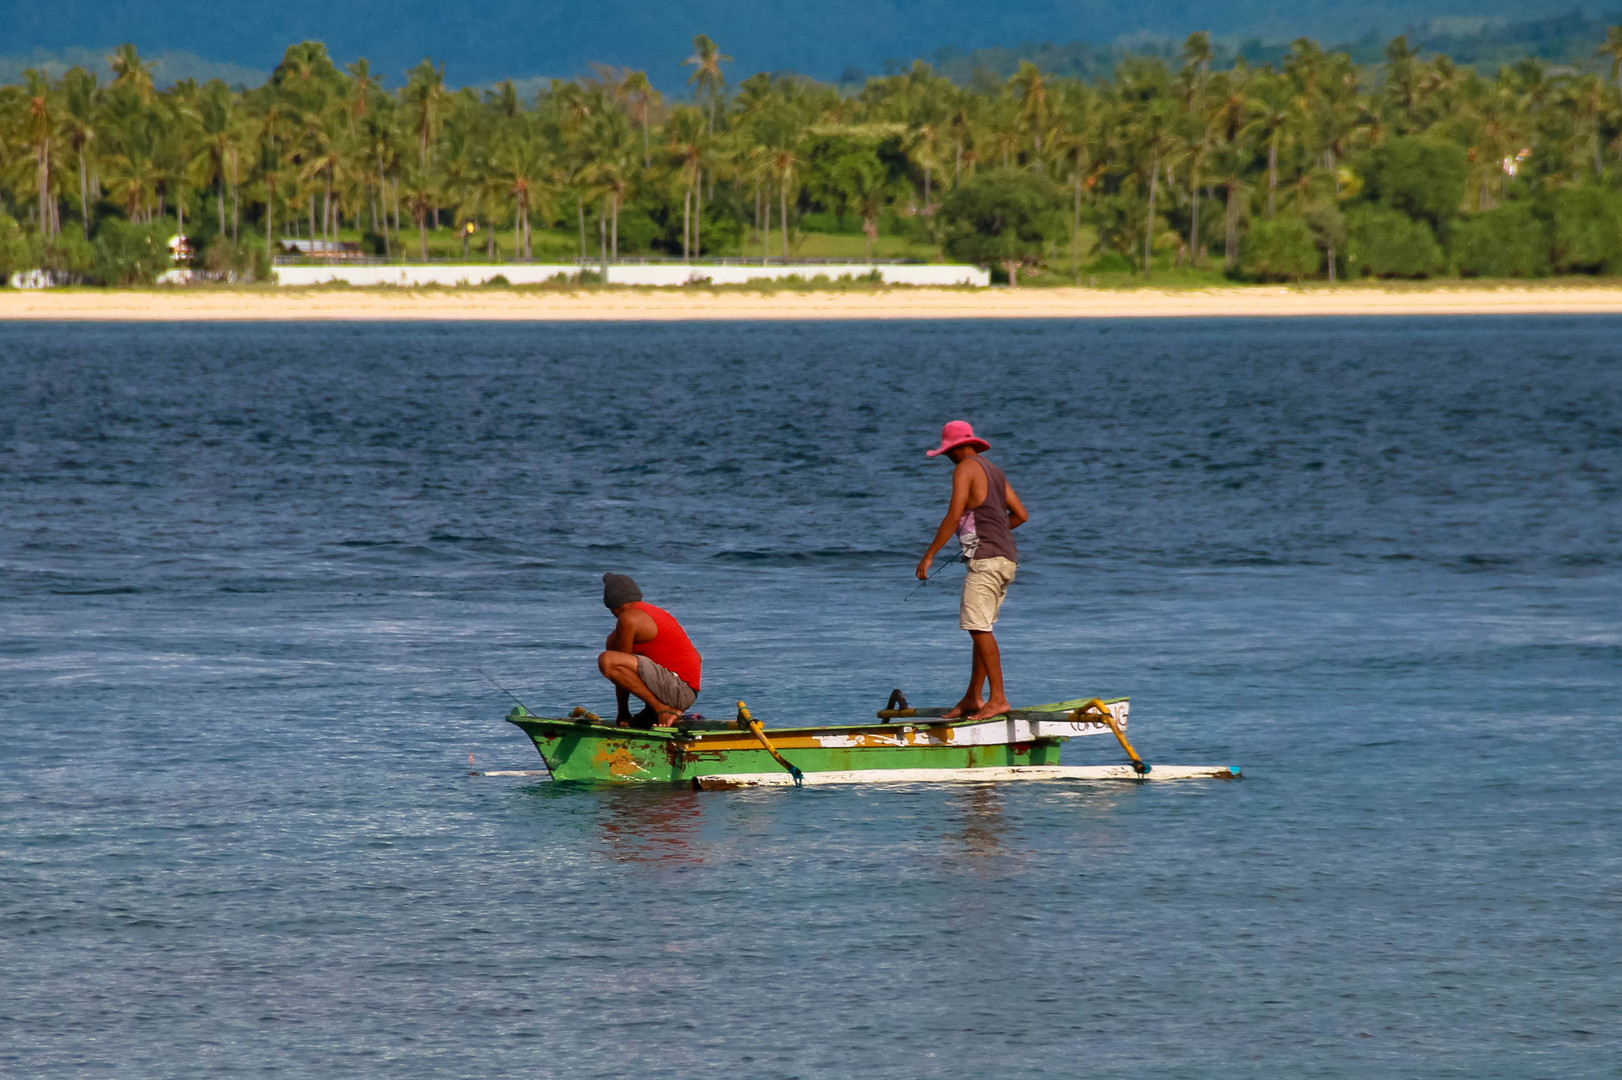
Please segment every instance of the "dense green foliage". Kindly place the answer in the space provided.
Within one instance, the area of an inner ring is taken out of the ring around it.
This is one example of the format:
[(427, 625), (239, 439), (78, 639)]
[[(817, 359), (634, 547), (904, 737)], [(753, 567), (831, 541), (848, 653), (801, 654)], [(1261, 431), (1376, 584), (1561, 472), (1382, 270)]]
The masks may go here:
[(1300, 39), (1272, 65), (1219, 67), (1207, 35), (1192, 34), (1177, 57), (1123, 57), (1108, 80), (1063, 79), (1025, 61), (1007, 80), (961, 87), (920, 63), (900, 74), (831, 86), (795, 76), (753, 75), (734, 85), (718, 44), (701, 35), (687, 63), (693, 100), (667, 103), (643, 73), (604, 69), (593, 80), (555, 81), (526, 97), (510, 82), (485, 90), (448, 87), (441, 69), (424, 60), (398, 89), (385, 88), (363, 59), (339, 70), (319, 43), (293, 45), (264, 85), (248, 89), (184, 81), (162, 89), (133, 46), (116, 51), (108, 85), (82, 67), (0, 88), (0, 214), (0, 262), (74, 278), (126, 283), (150, 281), (167, 266), (167, 236), (189, 235), (192, 266), (232, 280), (265, 275), (279, 238), (349, 242), (387, 258), (523, 259), (798, 255), (812, 234), (849, 236), (843, 254), (871, 257), (883, 246), (994, 265), (1016, 278), (1209, 266), (1252, 277), (1289, 280), (1335, 274), (1389, 277), (1610, 272), (1622, 265), (1622, 96), (1622, 27), (1599, 47), (1614, 76), (1546, 69), (1532, 58), (1486, 75), (1417, 54), (1398, 37), (1372, 67)]
[(1018, 265), (1038, 259), (1048, 238), (1063, 230), (1062, 193), (1041, 172), (1008, 170), (986, 172), (961, 185), (945, 202), (941, 215), (946, 238), (946, 250), (952, 257), (970, 262), (999, 264), (1016, 283)]
[(95, 240), (94, 265), (97, 277), (108, 284), (125, 285), (152, 284), (171, 264), (170, 253), (166, 243), (171, 231), (165, 224), (144, 225), (112, 218), (103, 224)]
[(1497, 277), (1533, 277), (1549, 273), (1551, 244), (1548, 223), (1528, 202), (1516, 202), (1457, 221), (1450, 230), (1449, 245), (1455, 271), (1470, 276)]
[(1593, 187), (1555, 190), (1547, 197), (1552, 221), (1554, 262), (1556, 269), (1569, 272), (1590, 272), (1605, 269), (1622, 251), (1622, 221), (1619, 221), (1614, 193)]
[(1387, 278), (1420, 278), (1439, 273), (1444, 267), (1443, 253), (1430, 226), (1426, 222), (1413, 219), (1394, 209), (1374, 204), (1355, 207), (1347, 214), (1348, 240), (1346, 259), (1348, 267), (1354, 272)]
[(0, 214), (0, 280), (9, 280), (13, 274), (33, 268), (35, 264), (32, 260), (32, 252), (28, 237), (22, 231), (15, 220), (8, 215)]
[(1379, 202), (1436, 226), (1460, 211), (1466, 192), (1469, 167), (1465, 149), (1455, 143), (1439, 139), (1400, 137), (1391, 138), (1371, 149), (1364, 163), (1366, 193)]
[(1299, 280), (1316, 274), (1322, 258), (1312, 230), (1307, 221), (1300, 217), (1283, 217), (1254, 223), (1241, 244), (1241, 264), (1246, 272), (1263, 279), (1278, 280)]

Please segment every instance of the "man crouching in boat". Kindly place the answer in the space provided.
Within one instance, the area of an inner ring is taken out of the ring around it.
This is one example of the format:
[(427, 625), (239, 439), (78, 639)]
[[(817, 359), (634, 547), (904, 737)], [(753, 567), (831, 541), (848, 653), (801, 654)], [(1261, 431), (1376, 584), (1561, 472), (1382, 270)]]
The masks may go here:
[[(968, 568), (960, 604), (960, 627), (970, 634), (972, 643), (971, 680), (967, 692), (956, 706), (942, 714), (943, 719), (985, 719), (1008, 712), (999, 649), (992, 630), (1017, 568), (1018, 552), (1010, 532), (1029, 519), (1024, 507), (1000, 469), (979, 455), (990, 448), (989, 442), (975, 435), (968, 421), (950, 421), (943, 426), (941, 446), (925, 452), (929, 456), (947, 455), (954, 464), (952, 492), (945, 517), (915, 572), (919, 579), (926, 580), (933, 559), (956, 531)], [(987, 697), (981, 698), (981, 684), (988, 683)]]
[[(604, 573), (603, 602), (618, 620), (598, 660), (599, 670), (616, 688), (618, 726), (672, 726), (695, 701), (701, 682), (701, 657), (677, 621), (667, 611), (642, 601), (642, 591), (628, 575)], [(629, 708), (629, 698), (634, 695), (647, 705), (634, 719)]]

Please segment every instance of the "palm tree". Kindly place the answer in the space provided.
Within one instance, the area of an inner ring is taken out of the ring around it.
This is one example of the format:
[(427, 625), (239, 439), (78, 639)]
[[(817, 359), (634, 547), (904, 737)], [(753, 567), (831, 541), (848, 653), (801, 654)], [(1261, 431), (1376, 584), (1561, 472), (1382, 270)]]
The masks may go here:
[(364, 120), (370, 109), (371, 97), (381, 89), (381, 80), (370, 72), (369, 63), (365, 58), (361, 58), (345, 66), (350, 78), (348, 98), (346, 106), (349, 121), (348, 130), (350, 137), (356, 134), (356, 124)]
[(408, 72), (408, 81), (400, 97), (410, 110), (413, 128), (418, 137), (419, 147), (419, 170), (425, 174), (427, 170), (430, 143), (439, 128), (448, 97), (444, 82), (444, 66), (435, 68), (430, 59), (424, 58), (419, 64)]
[(1213, 173), (1220, 177), (1226, 193), (1224, 248), (1225, 267), (1231, 270), (1237, 263), (1238, 226), (1240, 219), (1239, 197), (1251, 190), (1245, 177), (1253, 152), (1245, 141), (1251, 74), (1241, 61), (1231, 70), (1216, 77), (1207, 118), (1214, 132), (1222, 141), (1214, 156)]
[(695, 54), (683, 62), (683, 66), (692, 66), (695, 70), (688, 80), (689, 85), (695, 85), (696, 91), (708, 98), (709, 110), (708, 134), (714, 135), (715, 110), (716, 102), (725, 84), (725, 79), (721, 65), (732, 60), (731, 56), (721, 54), (718, 45), (706, 35), (700, 34), (693, 39)]
[(1622, 26), (1608, 26), (1604, 42), (1596, 52), (1595, 56), (1608, 56), (1611, 60), (1611, 80), (1617, 84), (1619, 91), (1622, 91)]
[(1213, 126), (1208, 103), (1209, 69), (1213, 56), (1209, 32), (1189, 33), (1180, 53), (1185, 62), (1181, 78), (1182, 93), (1181, 100), (1184, 114), (1183, 135), (1183, 158), (1189, 169), (1188, 195), (1190, 208), (1189, 253), (1191, 267), (1198, 269), (1202, 261), (1203, 251), (1200, 239), (1200, 216), (1201, 202), (1199, 190), (1204, 175), (1203, 168), (1212, 146)]
[(1400, 131), (1410, 132), (1415, 124), (1422, 76), (1421, 63), (1409, 44), (1405, 35), (1400, 35), (1390, 40), (1385, 49), (1387, 64), (1383, 94), (1389, 106), (1400, 114)]
[(149, 147), (137, 144), (133, 144), (112, 155), (108, 162), (106, 177), (108, 194), (123, 208), (126, 218), (132, 222), (149, 220), (148, 211), (163, 178), (163, 173)]
[(113, 54), (107, 57), (107, 62), (115, 77), (111, 85), (113, 89), (131, 94), (142, 106), (151, 105), (155, 91), (153, 76), (154, 64), (141, 60), (135, 45), (127, 43), (118, 47)]
[(439, 195), (430, 176), (423, 170), (413, 170), (403, 178), (407, 206), (417, 227), (419, 238), (419, 258), (426, 263), (428, 257), (426, 235), (428, 214), (438, 203)]
[[(834, 168), (834, 177), (843, 202), (862, 219), (864, 239), (864, 260), (870, 262), (873, 257), (872, 246), (878, 235), (877, 220), (896, 193), (896, 186), (884, 164), (875, 153), (865, 148), (844, 156)], [(774, 159), (771, 164), (775, 170), (778, 166)], [(787, 254), (786, 233), (784, 253)]]
[(61, 231), (55, 201), (52, 197), (52, 151), (58, 135), (57, 96), (47, 77), (40, 70), (30, 69), (24, 72), (26, 105), (20, 133), (33, 163), (33, 174), (40, 228), (43, 236), (50, 237)]
[(91, 217), (89, 156), (98, 134), (99, 109), (97, 76), (80, 66), (74, 66), (63, 75), (62, 84), (64, 96), (63, 133), (77, 160), (83, 237), (88, 241), (90, 234)]
[(530, 212), (537, 207), (550, 214), (549, 163), (543, 142), (528, 123), (521, 118), (502, 134), (490, 162), (490, 181), (492, 194), (512, 201), (514, 216), (514, 253), (525, 259), (532, 258)]
[(275, 249), (275, 205), (287, 160), (287, 149), (291, 119), (290, 112), (277, 94), (270, 94), (264, 100), (263, 109), (257, 119), (255, 138), (259, 160), (258, 171), (263, 181), (265, 197), (265, 238), (267, 259), (273, 257)]
[(633, 116), (641, 126), (643, 135), (643, 166), (646, 170), (650, 165), (650, 123), (652, 108), (661, 102), (661, 94), (651, 86), (645, 71), (633, 71), (626, 76), (621, 87), (621, 92), (629, 100)]
[(1258, 141), (1264, 141), (1267, 148), (1267, 192), (1266, 215), (1271, 220), (1275, 211), (1275, 196), (1278, 183), (1278, 152), (1285, 131), (1295, 118), (1295, 101), (1288, 85), (1279, 77), (1264, 75), (1254, 81), (1247, 104), (1250, 119), (1243, 129), (1243, 135), (1258, 137)]
[(619, 209), (630, 190), (635, 167), (629, 132), (624, 115), (611, 110), (597, 114), (591, 128), (589, 143), (592, 149), (592, 155), (582, 174), (582, 181), (599, 192), (605, 201), (605, 222), (609, 257), (617, 259)]
[(688, 262), (700, 250), (699, 223), (694, 220), (695, 195), (701, 196), (701, 181), (705, 170), (711, 163), (714, 150), (713, 140), (709, 138), (701, 115), (686, 107), (677, 107), (666, 126), (668, 138), (667, 154), (683, 182), (684, 190), (683, 225), (683, 259)]
[(1045, 77), (1036, 65), (1028, 61), (1021, 61), (1016, 73), (1009, 81), (1009, 85), (1017, 90), (1019, 96), (1018, 105), (1018, 114), (1032, 134), (1034, 151), (1033, 162), (1040, 172), (1042, 152), (1042, 134), (1048, 122), (1048, 99)]
[(203, 88), (198, 101), (199, 139), (191, 153), (190, 162), (199, 185), (215, 188), (219, 231), (226, 233), (225, 194), (227, 183), (234, 175), (235, 158), (240, 130), (237, 99), (221, 80), (213, 80)]
[(1138, 147), (1140, 163), (1143, 152), (1147, 151), (1149, 157), (1147, 210), (1144, 237), (1144, 274), (1151, 274), (1153, 269), (1152, 252), (1158, 184), (1162, 160), (1172, 136), (1174, 103), (1163, 98), (1153, 98), (1141, 105), (1132, 119), (1132, 136)]

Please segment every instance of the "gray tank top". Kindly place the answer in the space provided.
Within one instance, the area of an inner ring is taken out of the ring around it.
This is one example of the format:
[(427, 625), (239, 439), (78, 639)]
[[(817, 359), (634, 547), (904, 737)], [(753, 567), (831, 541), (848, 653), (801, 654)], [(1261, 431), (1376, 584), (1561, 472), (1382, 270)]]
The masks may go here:
[[(1011, 534), (1006, 496), (1007, 482), (1002, 470), (978, 454), (973, 460), (981, 466), (987, 478), (987, 493), (984, 501), (966, 513), (959, 527), (960, 542), (964, 543), (966, 553), (972, 559), (987, 559), (1000, 556), (1018, 563), (1017, 548)], [(972, 536), (978, 543), (970, 543), (967, 536)]]

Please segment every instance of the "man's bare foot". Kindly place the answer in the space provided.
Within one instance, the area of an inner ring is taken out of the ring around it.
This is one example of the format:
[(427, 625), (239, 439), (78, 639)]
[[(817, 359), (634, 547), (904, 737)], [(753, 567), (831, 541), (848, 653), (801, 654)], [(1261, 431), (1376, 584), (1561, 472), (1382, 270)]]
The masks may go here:
[(962, 718), (982, 707), (981, 699), (966, 697), (958, 703), (941, 714), (941, 719), (957, 719)]
[(657, 714), (658, 719), (655, 726), (662, 727), (667, 727), (674, 726), (680, 718), (681, 714), (675, 710), (659, 710)]
[(1006, 713), (1010, 710), (1010, 706), (1004, 698), (995, 698), (970, 714), (967, 718), (973, 720), (983, 720), (992, 718)]

